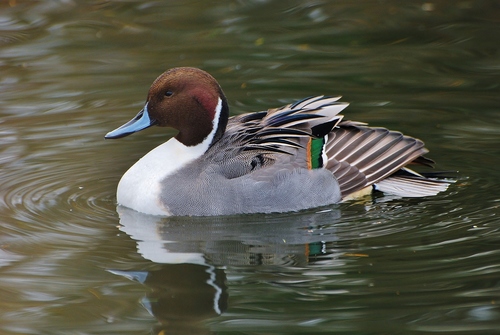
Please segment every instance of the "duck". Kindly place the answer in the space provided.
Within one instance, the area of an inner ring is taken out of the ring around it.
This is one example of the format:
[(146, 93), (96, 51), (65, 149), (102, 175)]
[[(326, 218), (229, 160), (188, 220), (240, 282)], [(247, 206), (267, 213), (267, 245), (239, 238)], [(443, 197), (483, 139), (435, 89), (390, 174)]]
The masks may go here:
[(160, 216), (212, 216), (263, 213), (286, 213), (333, 205), (377, 191), (401, 197), (421, 197), (432, 196), (446, 190), (450, 183), (442, 179), (425, 176), (410, 169), (408, 165), (433, 166), (434, 162), (424, 156), (428, 151), (421, 140), (385, 128), (371, 127), (362, 122), (345, 120), (339, 113), (349, 105), (332, 96), (312, 96), (284, 106), (230, 117), (228, 103), (221, 87), (213, 76), (199, 68), (179, 67), (168, 70), (159, 76), (150, 87), (144, 107), (133, 119), (105, 135), (105, 139), (121, 138), (153, 126), (169, 127), (178, 131), (176, 135), (149, 152), (129, 168), (118, 183), (116, 197), (118, 205), (146, 214)]

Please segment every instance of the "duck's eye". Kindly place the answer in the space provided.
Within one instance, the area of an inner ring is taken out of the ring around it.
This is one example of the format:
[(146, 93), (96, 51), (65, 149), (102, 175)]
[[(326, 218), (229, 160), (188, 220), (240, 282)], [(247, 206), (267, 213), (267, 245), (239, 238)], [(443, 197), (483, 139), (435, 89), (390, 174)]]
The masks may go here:
[(166, 91), (165, 93), (165, 97), (166, 95), (168, 97), (173, 95), (173, 92), (171, 91)]

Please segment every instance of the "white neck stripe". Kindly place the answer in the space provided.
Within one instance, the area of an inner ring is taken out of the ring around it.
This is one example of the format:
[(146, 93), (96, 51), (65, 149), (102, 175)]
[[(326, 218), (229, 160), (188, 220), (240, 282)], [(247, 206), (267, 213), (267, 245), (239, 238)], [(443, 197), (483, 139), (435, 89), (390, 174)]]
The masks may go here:
[(219, 120), (222, 108), (222, 101), (219, 97), (218, 99), (218, 103), (215, 109), (215, 113), (214, 117), (212, 121), (212, 130), (207, 136), (200, 144), (204, 147), (206, 146), (205, 150), (202, 152), (205, 152), (208, 148), (212, 142), (219, 125)]

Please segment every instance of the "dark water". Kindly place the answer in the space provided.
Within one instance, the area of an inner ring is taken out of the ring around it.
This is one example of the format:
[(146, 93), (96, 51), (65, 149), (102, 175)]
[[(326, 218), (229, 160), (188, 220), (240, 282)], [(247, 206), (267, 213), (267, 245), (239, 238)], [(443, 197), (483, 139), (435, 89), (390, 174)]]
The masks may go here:
[[(0, 1), (0, 334), (496, 334), (500, 334), (500, 170), (500, 53), (500, 7), (497, 1), (193, 1), (9, 1)], [(155, 219), (115, 206), (115, 188), (122, 173), (146, 152), (167, 139), (164, 130), (154, 129), (117, 141), (103, 141), (103, 135), (129, 119), (141, 108), (150, 84), (162, 71), (175, 66), (196, 66), (211, 72), (224, 88), (233, 114), (279, 106), (313, 94), (343, 95), (352, 105), (344, 112), (347, 118), (395, 129), (424, 140), (439, 170), (459, 171), (457, 181), (448, 191), (433, 198), (414, 199), (368, 198), (331, 207), (290, 214), (201, 218)]]

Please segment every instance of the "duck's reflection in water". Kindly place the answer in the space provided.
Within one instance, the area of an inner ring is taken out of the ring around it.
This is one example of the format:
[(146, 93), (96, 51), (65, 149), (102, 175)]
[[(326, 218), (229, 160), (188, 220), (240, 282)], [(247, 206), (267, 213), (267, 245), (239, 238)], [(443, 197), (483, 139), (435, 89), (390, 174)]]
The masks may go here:
[(147, 271), (110, 271), (113, 273), (140, 282), (152, 290), (143, 300), (143, 304), (161, 324), (161, 328), (156, 332), (166, 331), (170, 334), (204, 334), (209, 333), (204, 321), (221, 314), (226, 310), (229, 296), (226, 284), (226, 266), (304, 266), (317, 257), (326, 253), (325, 243), (337, 240), (337, 235), (331, 226), (326, 230), (322, 230), (322, 225), (334, 223), (341, 216), (337, 210), (303, 214), (220, 217), (188, 217), (166, 218), (144, 215), (126, 208), (118, 207), (121, 225), (120, 229), (137, 241), (137, 248), (142, 257), (160, 265), (158, 269)]

